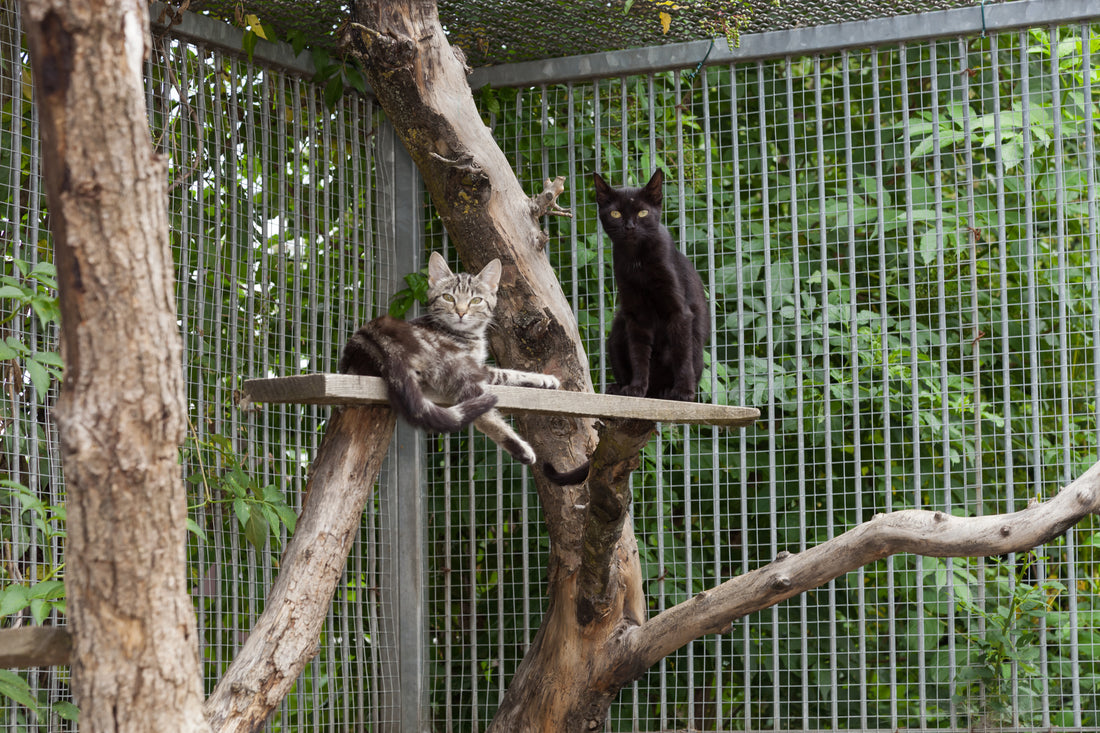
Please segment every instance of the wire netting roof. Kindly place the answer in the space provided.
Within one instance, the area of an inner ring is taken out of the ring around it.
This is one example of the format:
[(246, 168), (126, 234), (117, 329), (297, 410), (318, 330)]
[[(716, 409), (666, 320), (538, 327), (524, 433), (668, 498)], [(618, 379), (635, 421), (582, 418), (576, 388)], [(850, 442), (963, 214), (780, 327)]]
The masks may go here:
[[(978, 13), (983, 0), (740, 0), (567, 0), (438, 0), (439, 16), (453, 44), (462, 48), (473, 67), (513, 62), (555, 58), (713, 38), (742, 25), (741, 33), (755, 33), (973, 6)], [(312, 47), (333, 47), (336, 30), (349, 14), (349, 0), (192, 0), (187, 8), (233, 22), (250, 13), (275, 26), (283, 37), (292, 28), (302, 33)], [(985, 5), (1004, 0), (986, 0)]]

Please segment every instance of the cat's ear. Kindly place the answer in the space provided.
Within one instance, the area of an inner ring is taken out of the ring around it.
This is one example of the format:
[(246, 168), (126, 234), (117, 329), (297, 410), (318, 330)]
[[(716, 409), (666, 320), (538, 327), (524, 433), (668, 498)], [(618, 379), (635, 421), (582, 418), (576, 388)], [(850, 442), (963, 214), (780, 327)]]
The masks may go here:
[(483, 283), (495, 291), (498, 286), (502, 270), (502, 266), (499, 259), (493, 258), (482, 270), (477, 277)]
[(660, 206), (663, 199), (663, 188), (664, 175), (662, 169), (658, 168), (653, 174), (648, 182), (643, 189), (643, 197), (646, 201), (655, 206)]
[(601, 205), (608, 200), (612, 192), (611, 188), (597, 172), (593, 172), (593, 182), (596, 195), (596, 200), (598, 205)]
[(430, 256), (428, 265), (429, 279), (429, 284), (434, 285), (440, 281), (453, 275), (444, 258), (437, 252), (432, 252)]

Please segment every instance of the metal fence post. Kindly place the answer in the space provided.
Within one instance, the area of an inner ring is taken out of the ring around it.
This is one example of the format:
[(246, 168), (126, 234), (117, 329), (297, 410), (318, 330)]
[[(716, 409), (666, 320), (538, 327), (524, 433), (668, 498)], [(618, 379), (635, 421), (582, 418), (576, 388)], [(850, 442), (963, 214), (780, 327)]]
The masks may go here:
[[(425, 439), (423, 434), (398, 420), (389, 454), (391, 486), (381, 487), (389, 538), (382, 593), (393, 622), (385, 625), (394, 635), (392, 642), (384, 644), (388, 680), (397, 686), (384, 695), (386, 711), (383, 720), (397, 722), (383, 729), (402, 733), (428, 731), (424, 600), (425, 557), (424, 553)], [(423, 259), (424, 239), (422, 200), (423, 186), (418, 170), (388, 121), (383, 121), (377, 126), (378, 161), (379, 250), (393, 257), (390, 282), (382, 288), (387, 299), (404, 286), (403, 276), (420, 268)]]

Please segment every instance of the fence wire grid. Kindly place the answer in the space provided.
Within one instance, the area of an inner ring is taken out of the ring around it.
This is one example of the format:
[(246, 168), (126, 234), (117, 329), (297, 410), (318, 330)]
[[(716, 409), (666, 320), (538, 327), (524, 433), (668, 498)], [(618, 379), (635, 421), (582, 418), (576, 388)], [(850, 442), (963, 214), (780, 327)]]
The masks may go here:
[[(548, 218), (551, 258), (578, 319), (598, 390), (609, 377), (602, 344), (615, 306), (610, 247), (596, 221), (590, 173), (597, 170), (614, 185), (643, 183), (657, 166), (667, 171), (663, 220), (700, 270), (711, 301), (712, 335), (700, 399), (761, 408), (761, 421), (740, 432), (664, 424), (634, 476), (634, 520), (652, 614), (733, 576), (834, 537), (877, 513), (917, 507), (966, 516), (1016, 511), (1035, 498), (1048, 498), (1097, 460), (1100, 350), (1100, 214), (1097, 210), (1098, 28), (1086, 23), (891, 45), (736, 63), (672, 72), (477, 92), (483, 115), (528, 191), (562, 174), (573, 219)], [(170, 161), (170, 211), (190, 412), (183, 466), (193, 505), (189, 557), (209, 692), (262, 608), (327, 415), (322, 408), (284, 406), (242, 412), (233, 398), (244, 378), (334, 370), (340, 347), (359, 322), (384, 310), (404, 274), (385, 231), (418, 207), (388, 200), (397, 172), (377, 150), (378, 107), (350, 97), (328, 110), (321, 90), (292, 74), (243, 62), (236, 55), (167, 38), (148, 67), (148, 103), (155, 142)], [(752, 616), (669, 657), (619, 696), (604, 727), (609, 730), (1100, 730), (1096, 522), (1090, 518), (1034, 553), (956, 561), (894, 556)], [(390, 503), (403, 486), (391, 461), (384, 470), (321, 637), (321, 649), (267, 729), (402, 730), (398, 686), (422, 687), (421, 730), (480, 731), (487, 726), (545, 610), (546, 539), (529, 473), (476, 434), (427, 438), (422, 630), (427, 677), (400, 679), (393, 608), (380, 596), (395, 557), (414, 549), (397, 544)], [(28, 299), (3, 301), (4, 381), (0, 463), (4, 590), (63, 576), (63, 485), (50, 412), (56, 322), (50, 314), (50, 249), (28, 72), (16, 15), (5, 10), (0, 25), (0, 229), (6, 267)], [(3, 700), (2, 730), (71, 730), (66, 669), (25, 674), (40, 711)], [(4, 625), (65, 622), (49, 595), (3, 620)], [(425, 249), (449, 249), (438, 220), (428, 215)]]

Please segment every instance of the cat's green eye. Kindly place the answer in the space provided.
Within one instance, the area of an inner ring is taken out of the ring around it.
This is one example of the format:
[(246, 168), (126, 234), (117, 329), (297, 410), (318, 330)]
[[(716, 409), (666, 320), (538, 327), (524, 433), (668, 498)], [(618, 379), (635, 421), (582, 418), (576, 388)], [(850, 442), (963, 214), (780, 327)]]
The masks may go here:
[(483, 302), (483, 298), (479, 296), (473, 298), (469, 301), (469, 305), (478, 305), (482, 303)]
[(610, 217), (614, 219), (618, 219), (622, 217), (621, 212), (620, 212), (616, 210), (610, 212)]
[(451, 295), (446, 293), (441, 296), (446, 302), (450, 303), (454, 303), (455, 301), (454, 297)]
[(641, 218), (648, 216), (649, 211), (645, 210), (640, 210), (638, 213), (638, 217)]

